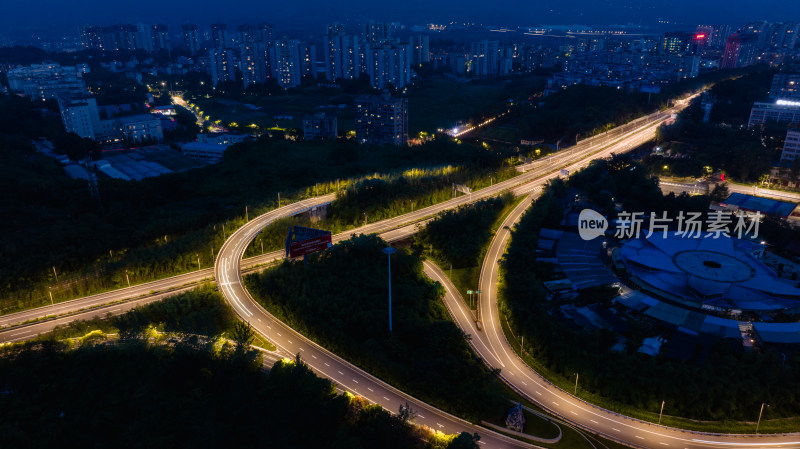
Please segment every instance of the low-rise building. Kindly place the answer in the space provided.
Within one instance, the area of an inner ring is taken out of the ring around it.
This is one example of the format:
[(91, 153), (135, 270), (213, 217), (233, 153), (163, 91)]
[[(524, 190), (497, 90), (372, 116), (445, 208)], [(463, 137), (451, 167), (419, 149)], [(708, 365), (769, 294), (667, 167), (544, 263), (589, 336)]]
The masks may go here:
[(140, 115), (123, 116), (101, 121), (102, 136), (108, 141), (112, 141), (123, 140), (130, 143), (141, 143), (151, 141), (157, 141), (163, 139), (163, 131), (160, 118), (149, 114), (138, 114)]
[(785, 100), (779, 100), (774, 103), (760, 102), (755, 102), (751, 110), (750, 118), (748, 123), (748, 127), (758, 126), (763, 125), (769, 122), (786, 123), (792, 125), (800, 124), (800, 102), (789, 101)]
[(304, 139), (311, 140), (319, 138), (323, 139), (330, 138), (336, 139), (338, 135), (337, 117), (335, 114), (323, 112), (316, 112), (316, 113), (306, 115), (303, 120)]
[(227, 145), (220, 145), (212, 143), (194, 142), (190, 142), (182, 146), (181, 150), (184, 155), (188, 157), (212, 163), (216, 163), (222, 160), (224, 156), (224, 153), (228, 147)]
[(82, 76), (88, 70), (83, 67), (67, 66), (63, 67), (54, 62), (44, 62), (40, 64), (34, 64), (30, 66), (16, 68), (8, 71), (7, 76), (10, 89), (14, 92), (20, 93), (33, 100), (38, 99), (44, 100), (55, 99), (61, 94), (72, 94), (79, 95), (87, 92)]
[(800, 156), (800, 130), (788, 130), (785, 140), (785, 143), (781, 155), (781, 162), (788, 161), (793, 161)]
[(82, 137), (87, 138), (96, 139), (100, 124), (98, 109), (95, 98), (87, 94), (75, 95), (67, 93), (63, 93), (57, 96), (61, 117), (66, 131), (74, 133)]

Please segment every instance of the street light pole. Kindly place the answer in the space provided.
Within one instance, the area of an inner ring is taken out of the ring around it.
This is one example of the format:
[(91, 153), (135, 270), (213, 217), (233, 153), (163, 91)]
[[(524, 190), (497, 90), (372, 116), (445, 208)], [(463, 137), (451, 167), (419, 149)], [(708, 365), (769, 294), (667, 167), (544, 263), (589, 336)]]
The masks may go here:
[(658, 423), (660, 426), (661, 418), (662, 420), (663, 411), (665, 403), (665, 402), (663, 399), (662, 402), (659, 417)]
[(392, 312), (391, 299), (392, 295), (391, 282), (391, 255), (397, 251), (391, 247), (387, 247), (383, 249), (383, 253), (388, 256), (388, 267), (389, 295), (388, 297), (389, 301), (389, 332), (392, 333)]
[(579, 373), (575, 372), (576, 378), (574, 391), (574, 395), (577, 395), (578, 381), (579, 377)]
[(201, 267), (200, 263), (199, 254), (196, 254), (198, 267), (198, 271), (200, 271)]
[(762, 402), (761, 406), (757, 423), (756, 432), (754, 433), (758, 434), (760, 425), (760, 421), (762, 416), (765, 405), (768, 406), (770, 406), (769, 405)]
[(51, 287), (48, 287), (49, 296), (51, 301), (51, 305), (55, 304), (54, 303), (52, 293)]
[(128, 286), (129, 287), (131, 286), (129, 278), (128, 270), (127, 269), (125, 270), (126, 278)]

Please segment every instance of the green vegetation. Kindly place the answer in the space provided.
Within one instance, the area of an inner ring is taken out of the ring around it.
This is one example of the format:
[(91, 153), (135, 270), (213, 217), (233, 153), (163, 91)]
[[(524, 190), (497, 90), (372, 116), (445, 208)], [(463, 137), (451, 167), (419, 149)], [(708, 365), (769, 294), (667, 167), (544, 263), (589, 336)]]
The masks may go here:
[[(236, 342), (247, 339), (240, 338), (245, 332), (238, 327), (242, 323), (237, 319), (232, 310), (215, 288), (208, 284), (189, 291), (165, 298), (159, 301), (137, 307), (123, 314), (106, 318), (95, 318), (91, 320), (74, 321), (40, 337), (45, 340), (60, 340), (88, 335), (99, 330), (103, 334), (111, 334), (118, 333), (122, 339), (142, 338), (152, 330), (178, 336), (199, 335), (212, 339), (227, 338)], [(274, 349), (273, 345), (250, 330), (250, 343), (268, 349)]]
[[(380, 172), (394, 198), (368, 195), (379, 181), (366, 181), (341, 196), (339, 227), (343, 228), (362, 223), (367, 212), (369, 222), (449, 198), (451, 182), (465, 183), (476, 189), (515, 174), (507, 164), (512, 153), (438, 140), (420, 146), (403, 149), (360, 146), (346, 142), (293, 142), (264, 139), (235, 146), (226, 153), (226, 161), (213, 166), (134, 182), (100, 178), (99, 187), (102, 210), (90, 195), (85, 181), (69, 179), (55, 161), (35, 153), (29, 140), (38, 136), (53, 137), (61, 131), (57, 116), (41, 117), (29, 101), (14, 97), (0, 98), (0, 183), (6, 193), (0, 203), (3, 219), (0, 225), (0, 257), (15, 261), (0, 268), (0, 310), (4, 313), (50, 303), (49, 292), (59, 301), (142, 282), (212, 266), (213, 256), (230, 233), (243, 223), (246, 206), (250, 217), (276, 207), (279, 193), (283, 204), (314, 195), (334, 192)], [(434, 172), (450, 165), (447, 174), (437, 178)]]
[[(526, 361), (556, 384), (568, 390), (574, 385), (574, 373), (580, 373), (580, 397), (603, 407), (646, 420), (655, 421), (662, 399), (666, 404), (664, 424), (709, 431), (753, 432), (754, 426), (732, 420), (755, 420), (762, 401), (773, 405), (765, 414), (764, 431), (788, 431), (796, 428), (797, 419), (773, 420), (800, 414), (800, 398), (796, 384), (800, 371), (797, 357), (788, 353), (784, 364), (781, 354), (766, 350), (759, 354), (737, 351), (724, 341), (715, 342), (707, 361), (702, 364), (681, 363), (659, 357), (651, 358), (635, 353), (643, 337), (656, 335), (657, 331), (648, 322), (631, 320), (631, 334), (625, 336), (628, 348), (620, 353), (609, 349), (618, 342), (617, 335), (607, 330), (577, 330), (558, 319), (553, 319), (562, 303), (558, 301), (546, 301), (541, 282), (548, 279), (551, 267), (537, 262), (536, 255), (530, 248), (535, 248), (539, 229), (543, 227), (558, 227), (562, 217), (561, 201), (567, 189), (563, 182), (554, 182), (523, 217), (513, 233), (512, 240), (501, 266), (500, 307), (509, 340), (518, 347), (518, 336), (525, 335)], [(707, 197), (670, 196), (662, 197), (643, 169), (626, 158), (617, 158), (609, 162), (599, 160), (570, 179), (570, 185), (579, 188), (604, 209), (603, 194), (623, 202), (625, 210), (648, 211), (655, 205), (666, 210), (708, 210)], [(693, 420), (716, 420), (707, 422)]]
[(646, 93), (625, 91), (609, 87), (574, 85), (545, 98), (542, 105), (534, 108), (522, 108), (517, 117), (509, 120), (516, 120), (523, 136), (527, 138), (541, 137), (551, 143), (563, 139), (566, 144), (575, 143), (575, 137), (583, 138), (600, 133), (643, 115), (666, 107), (676, 99), (723, 80), (729, 79), (759, 68), (749, 68), (733, 70), (722, 70), (705, 74), (693, 79), (686, 80), (664, 87), (661, 93), (651, 95)]
[(715, 101), (708, 123), (703, 123), (704, 112), (699, 98), (694, 100), (693, 104), (681, 113), (673, 125), (660, 127), (657, 131), (657, 137), (664, 154), (647, 156), (643, 162), (652, 173), (662, 176), (702, 177), (717, 171), (723, 171), (730, 179), (746, 183), (758, 181), (764, 174), (768, 173), (773, 162), (779, 158), (787, 127), (771, 124), (763, 128), (750, 129), (746, 128), (753, 102), (766, 100), (774, 70), (755, 71), (737, 78), (718, 82), (708, 92)]
[(380, 251), (387, 245), (376, 236), (359, 236), (338, 244), (329, 250), (311, 257), (309, 265), (286, 262), (279, 266), (245, 278), (245, 282), (254, 297), (272, 313), (296, 330), (400, 389), (454, 414), (474, 420), (504, 413), (507, 408), (501, 385), (496, 378), (471, 351), (462, 333), (452, 322), (440, 298), (443, 289), (423, 275), (421, 257), (401, 250), (392, 256), (392, 300), (393, 332), (388, 333), (387, 274), (387, 256)]
[(480, 266), (487, 246), (493, 234), (493, 227), (498, 218), (514, 203), (514, 197), (508, 193), (501, 197), (490, 198), (467, 206), (445, 212), (431, 222), (414, 237), (414, 244), (425, 250), (427, 256), (437, 263), (440, 267), (447, 268), (451, 266), (456, 269)]
[(297, 361), (280, 361), (266, 372), (253, 353), (243, 354), (236, 350), (222, 351), (181, 341), (170, 345), (148, 345), (140, 339), (112, 346), (87, 344), (77, 350), (67, 350), (52, 341), (5, 349), (0, 366), (0, 446), (20, 448), (63, 447), (67, 440), (70, 446), (139, 447), (168, 448), (192, 446), (196, 447), (391, 448), (478, 448), (470, 435), (443, 437), (412, 425), (409, 416), (393, 415), (361, 398), (339, 394), (331, 381), (316, 377), (306, 365)]

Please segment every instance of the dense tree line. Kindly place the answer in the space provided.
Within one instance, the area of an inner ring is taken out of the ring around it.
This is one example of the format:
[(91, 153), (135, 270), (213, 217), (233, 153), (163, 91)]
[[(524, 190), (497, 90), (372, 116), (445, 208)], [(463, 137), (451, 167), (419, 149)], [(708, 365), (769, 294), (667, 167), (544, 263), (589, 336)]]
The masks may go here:
[(661, 126), (657, 131), (657, 139), (661, 147), (668, 155), (653, 155), (646, 157), (643, 161), (653, 173), (660, 175), (701, 177), (708, 175), (710, 171), (722, 171), (731, 179), (747, 183), (758, 181), (761, 176), (768, 173), (774, 161), (778, 161), (786, 131), (786, 126), (771, 123), (763, 127), (750, 129), (746, 128), (753, 102), (766, 100), (775, 70), (758, 70), (740, 77), (718, 82), (708, 92), (714, 100), (708, 123), (703, 122), (705, 112), (701, 107), (701, 98), (695, 99), (692, 105), (682, 112), (675, 123), (669, 126)]
[(387, 271), (387, 256), (381, 252), (387, 244), (375, 236), (359, 236), (338, 244), (329, 250), (311, 257), (309, 264), (286, 262), (275, 268), (245, 278), (246, 284), (257, 300), (282, 320), (300, 332), (402, 390), (458, 415), (472, 419), (484, 419), (488, 416), (501, 416), (506, 407), (501, 388), (496, 378), (471, 351), (462, 333), (450, 319), (441, 301), (442, 287), (422, 275), (422, 262), (419, 256), (401, 250), (392, 256), (392, 299), (393, 333), (388, 332)]
[(453, 268), (463, 268), (481, 265), (485, 250), (493, 234), (493, 226), (503, 211), (514, 202), (512, 194), (508, 193), (502, 196), (486, 199), (476, 203), (445, 212), (429, 223), (419, 232), (414, 237), (414, 245), (420, 248), (440, 266), (445, 267), (451, 264)]
[[(225, 162), (195, 170), (132, 182), (101, 177), (99, 181), (100, 203), (90, 196), (86, 181), (69, 179), (56, 162), (35, 152), (29, 140), (41, 136), (53, 138), (63, 131), (55, 113), (44, 115), (26, 99), (6, 96), (0, 99), (0, 185), (5, 193), (0, 201), (0, 257), (15, 261), (0, 268), (0, 312), (50, 303), (49, 290), (56, 301), (114, 288), (197, 269), (211, 266), (214, 255), (230, 232), (243, 223), (246, 206), (250, 217), (276, 207), (279, 193), (283, 204), (309, 196), (334, 192), (375, 173), (392, 173), (393, 179), (414, 168), (453, 166), (453, 174), (447, 181), (469, 182), (475, 189), (513, 173), (505, 164), (511, 153), (439, 140), (399, 151), (395, 148), (359, 146), (349, 142), (287, 142), (267, 138), (237, 145), (227, 152)], [(416, 191), (398, 190), (399, 197), (389, 201), (376, 197), (374, 206), (360, 200), (356, 206), (371, 211), (373, 218), (407, 210), (424, 205), (431, 193), (423, 190), (438, 188), (434, 178), (409, 183)], [(361, 223), (363, 216), (353, 211), (341, 220), (342, 226)]]
[(138, 340), (116, 345), (88, 345), (75, 350), (65, 350), (50, 340), (23, 350), (8, 350), (0, 360), (0, 447), (36, 448), (72, 446), (103, 447), (151, 447), (156, 448), (193, 447), (394, 448), (413, 449), (478, 448), (470, 436), (442, 439), (411, 425), (410, 415), (393, 415), (361, 398), (338, 394), (331, 381), (319, 378), (301, 361), (278, 362), (267, 372), (259, 364), (245, 361), (236, 356), (186, 344), (148, 346)]
[[(596, 399), (602, 398), (603, 405), (621, 411), (644, 410), (657, 413), (662, 400), (667, 400), (668, 410), (666, 414), (704, 420), (755, 420), (762, 401), (771, 404), (770, 417), (800, 414), (800, 394), (796, 384), (800, 374), (800, 360), (791, 356), (785, 362), (782, 355), (768, 350), (759, 354), (736, 351), (727, 342), (716, 340), (706, 363), (692, 364), (668, 360), (661, 357), (652, 358), (635, 353), (642, 338), (658, 334), (648, 322), (630, 321), (631, 329), (626, 352), (608, 350), (617, 342), (617, 335), (607, 330), (579, 330), (554, 317), (561, 303), (546, 300), (541, 282), (549, 279), (551, 266), (537, 262), (536, 243), (539, 230), (543, 227), (558, 227), (563, 215), (562, 200), (568, 186), (558, 181), (550, 186), (523, 217), (513, 232), (510, 245), (501, 265), (500, 307), (516, 335), (524, 335), (527, 351), (560, 382), (567, 385), (574, 381), (574, 373), (579, 372), (581, 387)], [(643, 169), (623, 159), (597, 163), (570, 178), (570, 185), (580, 188), (592, 198), (602, 190), (624, 203), (627, 210), (648, 211), (663, 208), (681, 210), (708, 210), (707, 197), (670, 197), (658, 198)]]
[(696, 91), (706, 86), (750, 72), (764, 70), (760, 66), (743, 69), (715, 71), (665, 86), (660, 93), (654, 94), (625, 90), (602, 86), (575, 85), (546, 97), (540, 105), (534, 108), (524, 109), (519, 112), (519, 126), (524, 136), (543, 138), (550, 142), (563, 141), (565, 145), (574, 143), (576, 135), (581, 139), (607, 130), (627, 122), (640, 116), (669, 106), (675, 99)]

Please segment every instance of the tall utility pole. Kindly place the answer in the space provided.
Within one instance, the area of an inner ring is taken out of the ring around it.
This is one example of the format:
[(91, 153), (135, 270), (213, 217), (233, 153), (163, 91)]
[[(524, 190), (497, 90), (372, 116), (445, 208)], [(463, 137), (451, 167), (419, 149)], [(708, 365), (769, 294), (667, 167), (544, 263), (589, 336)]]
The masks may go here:
[(392, 333), (392, 310), (391, 299), (392, 295), (391, 280), (391, 255), (397, 251), (391, 247), (387, 247), (383, 249), (383, 253), (388, 256), (388, 269), (389, 277), (388, 275), (389, 285), (389, 293), (388, 297), (389, 301), (389, 332)]

